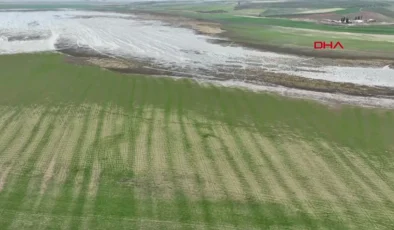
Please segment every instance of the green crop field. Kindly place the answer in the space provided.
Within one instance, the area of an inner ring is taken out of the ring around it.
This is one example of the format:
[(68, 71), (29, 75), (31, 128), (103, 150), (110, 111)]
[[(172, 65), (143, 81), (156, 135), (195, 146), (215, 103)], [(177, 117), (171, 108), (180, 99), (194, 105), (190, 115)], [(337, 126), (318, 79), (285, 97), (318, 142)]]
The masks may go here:
[(356, 7), (352, 7), (354, 8), (348, 8), (343, 10), (335, 11), (336, 14), (340, 15), (344, 15), (352, 13), (356, 13), (360, 12), (361, 9)]
[(382, 26), (341, 26), (318, 24), (313, 22), (290, 20), (292, 19), (276, 18), (263, 18), (254, 17), (256, 18), (224, 14), (200, 14), (196, 13), (194, 14), (178, 13), (184, 16), (186, 16), (198, 19), (202, 19), (215, 21), (220, 22), (224, 24), (252, 26), (276, 26), (297, 28), (304, 29), (309, 29), (326, 31), (341, 32), (356, 33), (375, 34), (379, 34), (394, 35), (394, 27), (381, 25)]
[[(291, 2), (241, 3), (239, 7), (236, 2), (228, 3), (221, 2), (192, 4), (184, 3), (168, 3), (162, 6), (161, 4), (153, 5), (142, 5), (140, 9), (144, 9), (148, 11), (182, 16), (194, 19), (219, 23), (222, 29), (226, 31), (223, 35), (236, 42), (265, 47), (270, 46), (284, 48), (291, 46), (294, 52), (300, 51), (307, 52), (313, 51), (313, 42), (318, 40), (325, 41), (330, 41), (333, 39), (346, 43), (347, 52), (351, 52), (356, 56), (363, 56), (364, 58), (377, 57), (384, 59), (388, 58), (393, 59), (394, 26), (390, 25), (352, 25), (348, 26), (344, 25), (332, 25), (320, 23), (316, 21), (309, 21), (298, 19), (280, 18), (281, 15), (296, 15), (303, 12), (316, 11), (337, 7), (338, 10), (331, 12), (338, 15), (338, 19), (344, 15), (357, 12), (364, 10), (374, 12), (381, 13), (389, 17), (391, 11), (384, 8), (392, 5), (392, 3), (386, 2), (379, 3), (364, 1), (338, 1), (322, 4), (321, 2), (307, 1), (301, 2)], [(372, 38), (372, 36), (389, 35), (392, 37), (385, 37), (380, 39)], [(217, 10), (213, 13), (201, 12), (201, 11)], [(287, 28), (285, 32), (282, 27)], [(306, 32), (301, 30), (311, 30)], [(341, 55), (339, 51), (334, 51)], [(226, 12), (218, 12), (222, 10)], [(265, 17), (257, 17), (259, 15)]]
[[(334, 11), (338, 16), (338, 20), (341, 15), (358, 12), (364, 8), (360, 7), (364, 6), (366, 10), (379, 12), (384, 9), (378, 7), (370, 8), (374, 4), (381, 5), (376, 3), (372, 3), (360, 2), (360, 6), (357, 2), (342, 2), (338, 6), (331, 2), (325, 7), (313, 7), (315, 2), (293, 2), (261, 3), (251, 4), (251, 7), (239, 7), (234, 3), (224, 3), (176, 4), (175, 3), (164, 5), (143, 5), (139, 8), (154, 12), (163, 12), (193, 18), (219, 22), (225, 25), (266, 26), (276, 26), (329, 31), (354, 33), (379, 34), (394, 35), (394, 27), (386, 25), (352, 26), (318, 24), (314, 22), (295, 20), (284, 18), (250, 17), (243, 17), (244, 11), (249, 11), (254, 12), (257, 17), (259, 12), (264, 12), (264, 15), (296, 14), (304, 11), (316, 9), (322, 9), (335, 7), (348, 6), (342, 10)], [(203, 10), (205, 11), (214, 10), (223, 10), (228, 13), (198, 13)], [(390, 6), (390, 3), (380, 3), (384, 6)], [(306, 6), (302, 7), (303, 4), (311, 5), (310, 7)], [(321, 5), (321, 1), (315, 3)], [(390, 12), (387, 8), (385, 11)], [(352, 7), (348, 7), (349, 3)]]
[(392, 163), (394, 159), (394, 112), (345, 106), (333, 108), (310, 101), (290, 99), (268, 94), (195, 83), (189, 80), (179, 80), (138, 75), (122, 75), (95, 67), (67, 64), (60, 54), (24, 54), (18, 55), (0, 56), (0, 189), (0, 229), (272, 229), (394, 229), (394, 169)]
[(338, 41), (342, 43), (347, 51), (366, 51), (379, 52), (382, 54), (390, 55), (394, 47), (394, 43), (387, 40), (389, 38), (377, 40), (379, 39), (368, 38), (368, 36), (358, 36), (354, 35), (353, 37), (333, 32), (319, 33), (318, 31), (310, 30), (302, 30), (273, 27), (239, 26), (241, 25), (229, 25), (224, 27), (226, 31), (225, 35), (231, 37), (233, 41), (245, 42), (258, 45), (263, 43), (272, 45), (283, 46), (295, 46), (308, 48), (312, 50), (314, 41)]

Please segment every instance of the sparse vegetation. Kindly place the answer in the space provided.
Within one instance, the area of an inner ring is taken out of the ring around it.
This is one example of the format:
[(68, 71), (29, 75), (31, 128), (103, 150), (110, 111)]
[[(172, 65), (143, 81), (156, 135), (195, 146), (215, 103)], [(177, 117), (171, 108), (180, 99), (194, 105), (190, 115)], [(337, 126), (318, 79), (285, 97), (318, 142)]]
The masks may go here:
[(393, 229), (394, 193), (393, 144), (394, 112), (348, 107), (331, 108), (313, 102), (288, 99), (276, 96), (208, 85), (203, 86), (188, 80), (178, 80), (137, 75), (122, 75), (92, 66), (78, 66), (65, 63), (63, 56), (56, 54), (0, 55), (0, 206), (0, 226), (5, 229), (255, 229), (282, 228), (317, 229)]

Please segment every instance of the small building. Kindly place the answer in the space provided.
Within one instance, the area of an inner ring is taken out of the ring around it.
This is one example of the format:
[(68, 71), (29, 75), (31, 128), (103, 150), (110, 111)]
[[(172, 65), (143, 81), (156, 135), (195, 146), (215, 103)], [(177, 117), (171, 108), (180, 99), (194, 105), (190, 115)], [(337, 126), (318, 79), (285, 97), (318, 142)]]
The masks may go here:
[(368, 19), (367, 22), (376, 22), (376, 19)]

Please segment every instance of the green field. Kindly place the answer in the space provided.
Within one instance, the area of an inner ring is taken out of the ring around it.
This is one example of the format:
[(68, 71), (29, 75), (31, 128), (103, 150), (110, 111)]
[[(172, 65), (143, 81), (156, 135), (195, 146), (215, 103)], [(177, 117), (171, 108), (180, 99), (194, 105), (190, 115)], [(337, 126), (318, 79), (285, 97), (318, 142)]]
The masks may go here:
[(319, 229), (394, 229), (394, 175), (393, 160), (394, 112), (390, 111), (348, 107), (332, 108), (314, 102), (289, 99), (277, 96), (209, 85), (203, 86), (188, 80), (178, 80), (137, 75), (122, 75), (91, 66), (78, 66), (65, 63), (63, 56), (56, 54), (31, 54), (23, 55), (0, 56), (0, 197), (0, 229)]
[(265, 26), (275, 26), (296, 28), (317, 30), (339, 32), (358, 33), (369, 34), (373, 34), (394, 35), (394, 27), (390, 26), (339, 26), (319, 24), (313, 22), (290, 20), (292, 19), (278, 18), (258, 18), (246, 17), (234, 15), (224, 14), (212, 14), (198, 13), (168, 12), (197, 19), (202, 19), (211, 21), (215, 21), (223, 24), (225, 29), (227, 25), (233, 25), (258, 26), (262, 27)]
[[(220, 23), (222, 29), (228, 31), (223, 35), (234, 41), (259, 46), (273, 45), (281, 48), (290, 46), (303, 51), (314, 52), (313, 47), (313, 41), (330, 41), (334, 40), (346, 43), (345, 48), (347, 53), (354, 51), (359, 55), (366, 57), (374, 56), (382, 58), (394, 58), (393, 54), (394, 44), (394, 27), (390, 25), (373, 25), (359, 26), (329, 25), (308, 21), (281, 17), (281, 15), (286, 15), (290, 17), (309, 10), (316, 10), (336, 7), (341, 10), (330, 12), (338, 15), (338, 20), (344, 15), (357, 12), (363, 10), (381, 13), (390, 18), (394, 13), (390, 10), (383, 7), (390, 7), (394, 3), (384, 2), (379, 3), (364, 1), (339, 1), (326, 3), (310, 1), (304, 2), (250, 3), (242, 3), (238, 7), (236, 2), (228, 3), (221, 2), (192, 4), (182, 3), (166, 3), (146, 6), (142, 5), (133, 10), (147, 10), (153, 12), (166, 13), (172, 15), (178, 15), (194, 19), (202, 20)], [(369, 37), (369, 35), (389, 35), (393, 36), (382, 39), (374, 39)], [(211, 10), (222, 10), (227, 11), (220, 13), (201, 13), (202, 10), (208, 12)], [(296, 29), (312, 30), (308, 32), (296, 31)], [(283, 27), (294, 30), (283, 31)], [(363, 38), (359, 38), (364, 35), (368, 35)], [(256, 17), (260, 15), (265, 17)]]
[[(264, 15), (282, 15), (297, 14), (304, 11), (311, 10), (331, 8), (335, 7), (337, 8), (344, 7), (345, 9), (333, 12), (338, 14), (338, 21), (342, 15), (359, 12), (361, 8), (369, 11), (384, 12), (389, 16), (389, 12), (394, 13), (387, 9), (382, 8), (383, 6), (387, 7), (394, 4), (385, 3), (377, 4), (379, 3), (353, 2), (348, 2), (340, 1), (336, 4), (330, 1), (328, 5), (324, 5), (320, 2), (315, 3), (321, 6), (318, 7), (312, 2), (256, 3), (257, 4), (249, 3), (250, 7), (241, 7), (237, 10), (237, 4), (220, 2), (216, 3), (183, 4), (177, 3), (166, 3), (154, 5), (142, 5), (137, 7), (131, 8), (155, 11), (156, 12), (162, 12), (194, 18), (220, 22), (226, 25), (265, 26), (277, 26), (328, 31), (371, 34), (387, 34), (394, 35), (394, 28), (391, 26), (380, 25), (368, 26), (338, 26), (319, 24), (312, 22), (295, 20), (283, 18), (270, 18), (262, 17), (260, 18), (242, 17), (242, 15), (250, 15), (250, 12), (255, 12), (254, 16), (258, 16), (259, 12), (264, 12)], [(228, 13), (200, 13), (197, 11), (209, 11), (211, 10), (223, 10)], [(370, 8), (376, 3), (376, 8)]]
[[(198, 14), (186, 13), (181, 15), (186, 17), (219, 22), (223, 30), (225, 30), (224, 36), (228, 37), (234, 41), (246, 44), (261, 45), (274, 45), (280, 47), (290, 46), (302, 49), (307, 49), (313, 52), (313, 45), (314, 41), (340, 41), (345, 46), (346, 52), (353, 51), (372, 52), (369, 54), (386, 58), (393, 58), (394, 40), (394, 27), (384, 26), (352, 26), (354, 27), (340, 26), (320, 25), (312, 22), (298, 21), (294, 21), (289, 19), (275, 18), (254, 18), (230, 15), (226, 14)], [(377, 39), (370, 37), (376, 35), (391, 35), (392, 37)]]
[(384, 39), (366, 42), (366, 40), (371, 39), (366, 36), (351, 36), (339, 34), (334, 32), (322, 33), (312, 30), (302, 30), (273, 27), (262, 27), (258, 28), (254, 26), (230, 25), (232, 26), (226, 26), (226, 31), (225, 35), (232, 38), (233, 41), (245, 42), (249, 44), (256, 44), (254, 45), (266, 44), (279, 46), (283, 46), (305, 48), (312, 50), (314, 41), (334, 41), (332, 42), (340, 41), (345, 48), (343, 51), (347, 52), (351, 51), (380, 52), (380, 55), (385, 55), (393, 57), (392, 52), (394, 46), (394, 42), (386, 41)]

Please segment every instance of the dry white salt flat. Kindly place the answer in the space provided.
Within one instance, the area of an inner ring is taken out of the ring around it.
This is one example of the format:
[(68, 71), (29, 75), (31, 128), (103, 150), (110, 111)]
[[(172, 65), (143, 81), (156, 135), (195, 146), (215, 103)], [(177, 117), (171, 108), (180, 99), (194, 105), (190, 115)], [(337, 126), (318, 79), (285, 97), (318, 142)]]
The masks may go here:
[(193, 31), (188, 29), (171, 27), (159, 21), (146, 21), (138, 20), (133, 16), (124, 14), (78, 11), (67, 10), (66, 11), (28, 12), (0, 12), (0, 54), (21, 53), (29, 52), (50, 51), (69, 48), (75, 49), (82, 48), (115, 57), (130, 58), (138, 58), (154, 62), (160, 66), (167, 68), (181, 69), (192, 73), (202, 72), (214, 74), (217, 66), (233, 68), (243, 68), (251, 66), (264, 68), (265, 70), (282, 73), (286, 73), (309, 78), (322, 79), (339, 82), (349, 82), (358, 84), (394, 87), (394, 70), (389, 68), (376, 68), (317, 66), (313, 67), (307, 66), (309, 58), (258, 51), (239, 47), (224, 46), (208, 42), (212, 37), (201, 35), (196, 35)]

